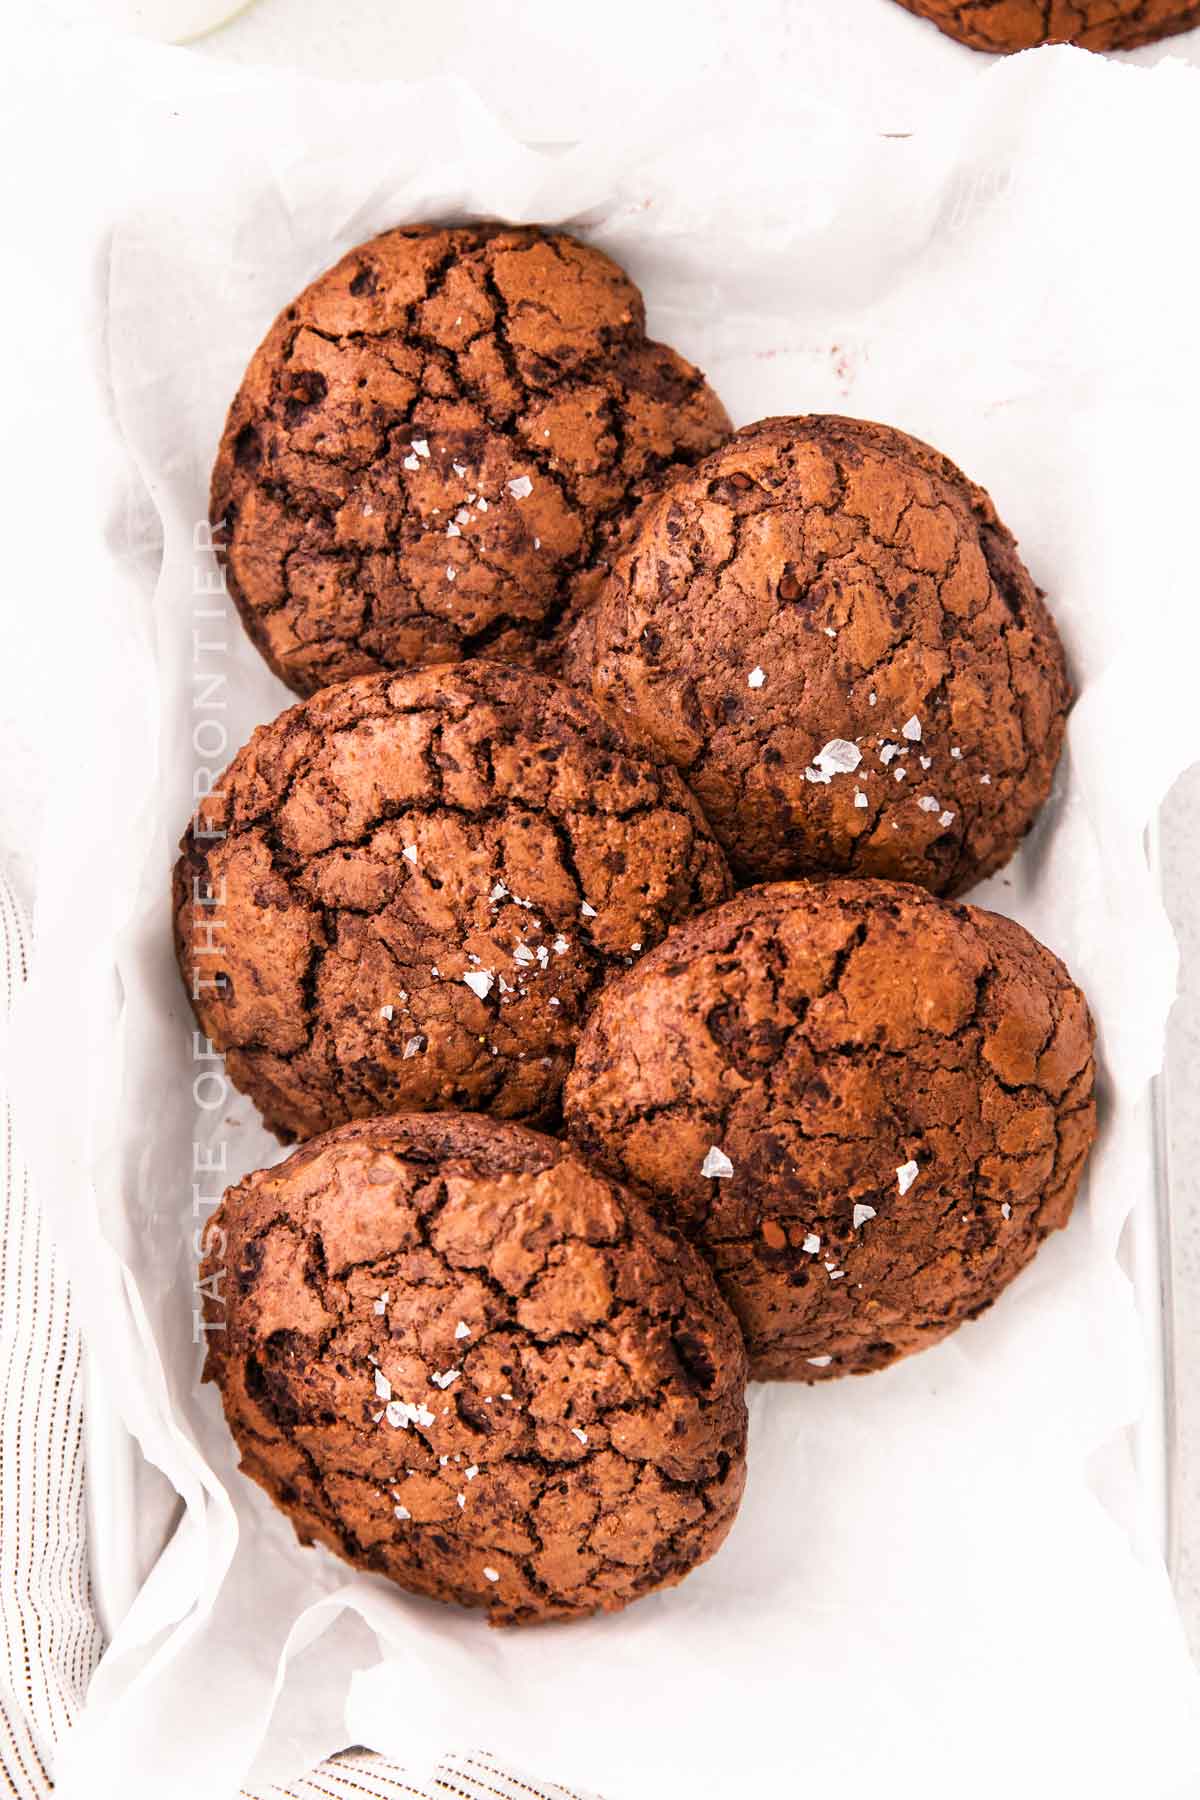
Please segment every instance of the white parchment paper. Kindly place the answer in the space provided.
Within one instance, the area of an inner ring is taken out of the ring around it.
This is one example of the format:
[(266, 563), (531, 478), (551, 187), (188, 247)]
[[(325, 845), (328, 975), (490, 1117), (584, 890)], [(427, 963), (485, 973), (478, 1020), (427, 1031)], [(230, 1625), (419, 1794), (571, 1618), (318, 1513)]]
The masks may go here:
[[(974, 70), (910, 137), (878, 136), (820, 91), (775, 93), (732, 127), (705, 89), (618, 135), (568, 152), (525, 150), (457, 83), (359, 88), (224, 69), (178, 53), (70, 39), (21, 51), (2, 124), (14, 270), (2, 304), (25, 399), (8, 522), (10, 591), (60, 659), (59, 699), (45, 726), (63, 750), (40, 884), (36, 975), (12, 1044), (26, 1149), (71, 1266), (77, 1303), (115, 1403), (174, 1501), (109, 1523), (97, 1557), (135, 1555), (152, 1571), (109, 1651), (58, 1773), (68, 1798), (214, 1800), (250, 1777), (282, 1779), (350, 1741), (387, 1751), (419, 1772), (442, 1749), (472, 1745), (613, 1800), (779, 1790), (951, 1794), (1193, 1795), (1200, 1773), (1196, 1688), (1121, 1434), (1145, 1403), (1143, 1331), (1117, 1252), (1127, 1215), (1152, 1189), (1145, 1102), (1174, 985), (1174, 947), (1145, 865), (1143, 830), (1172, 776), (1200, 753), (1194, 529), (1200, 360), (1195, 343), (1200, 74), (1169, 63), (1151, 72), (1053, 50)], [(220, 420), (250, 351), (291, 292), (356, 241), (396, 221), (480, 214), (568, 222), (620, 258), (646, 289), (652, 330), (704, 365), (739, 423), (774, 411), (841, 410), (886, 420), (933, 441), (989, 487), (1056, 611), (1081, 692), (1055, 797), (1017, 862), (978, 897), (1020, 918), (1064, 957), (1092, 997), (1103, 1051), (1104, 1126), (1078, 1216), (991, 1314), (939, 1348), (869, 1380), (753, 1393), (750, 1491), (728, 1547), (676, 1592), (571, 1629), (499, 1634), (305, 1551), (236, 1467), (213, 1394), (198, 1387), (193, 1234), (218, 1183), (195, 1162), (224, 1155), (229, 1178), (279, 1153), (244, 1102), (207, 1081), (170, 951), (167, 878), (198, 774), (288, 702), (216, 595), (200, 523)], [(218, 670), (226, 707), (201, 702)]]

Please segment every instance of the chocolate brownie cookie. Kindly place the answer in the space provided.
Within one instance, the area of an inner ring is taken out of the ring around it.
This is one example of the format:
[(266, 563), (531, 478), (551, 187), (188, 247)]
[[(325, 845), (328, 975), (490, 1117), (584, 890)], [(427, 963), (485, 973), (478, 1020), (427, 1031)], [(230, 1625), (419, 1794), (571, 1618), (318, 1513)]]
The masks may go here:
[(395, 675), (361, 677), (322, 692), (258, 730), (202, 805), (183, 843), (175, 880), (176, 939), (180, 967), (202, 1029), (225, 1056), (229, 1074), (281, 1137), (306, 1137), (348, 1118), (384, 1111), (461, 1107), (550, 1122), (586, 1009), (605, 976), (660, 940), (670, 923), (723, 899), (732, 889), (723, 856), (680, 778), (611, 724), (587, 698), (542, 675), (489, 663), (465, 663)]
[(653, 1221), (640, 1202), (557, 1143), (523, 1128), (469, 1115), (407, 1116), (351, 1123), (304, 1146), (279, 1167), (256, 1173), (227, 1193), (207, 1232), (207, 1378), (217, 1382), (244, 1468), (291, 1518), (298, 1536), (424, 1596), (487, 1609), (491, 1624), (515, 1624), (614, 1610), (679, 1580), (718, 1549), (735, 1516), (744, 1482), (746, 1362), (738, 1327), (698, 1254)]
[(1096, 51), (1135, 48), (1200, 25), (1200, 4), (1178, 0), (958, 0), (898, 0), (908, 10), (930, 21), (946, 34), (975, 49), (1006, 54), (1044, 44), (1071, 43)]
[(1060, 963), (1017, 924), (980, 909), (942, 902), (913, 887), (870, 880), (759, 887), (670, 933), (665, 943), (604, 993), (583, 1036), (564, 1102), (568, 1128), (577, 1143), (617, 1177), (641, 1185), (708, 1256), (747, 1336), (753, 1374), (764, 1379), (818, 1379), (873, 1370), (935, 1342), (983, 1311), (1031, 1258), (1044, 1236), (1066, 1223), (1094, 1129), (1092, 1027), (1085, 999)]
[(227, 420), (212, 479), (211, 515), (229, 586), (253, 640), (279, 677), (301, 695), (357, 673), (479, 656), (530, 662), (567, 609), (585, 603), (615, 534), (644, 492), (677, 460), (694, 460), (730, 430), (727, 415), (699, 372), (668, 348), (646, 338), (642, 295), (616, 263), (562, 233), (478, 224), (455, 228), (416, 226), (387, 232), (349, 253), (284, 309), (252, 360)]
[(1007, 861), (1047, 795), (1061, 746), (1070, 693), (1057, 632), (987, 495), (929, 446), (884, 426), (841, 417), (766, 420), (743, 430), (646, 505), (594, 619), (594, 692), (621, 707), (684, 775), (738, 870), (750, 879), (837, 872), (905, 879), (946, 894), (960, 891)]

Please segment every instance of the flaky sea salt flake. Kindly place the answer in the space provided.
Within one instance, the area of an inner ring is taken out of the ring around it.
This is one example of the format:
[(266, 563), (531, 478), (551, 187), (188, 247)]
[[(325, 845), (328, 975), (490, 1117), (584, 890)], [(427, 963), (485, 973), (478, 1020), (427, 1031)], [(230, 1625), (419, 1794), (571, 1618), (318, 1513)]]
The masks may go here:
[(857, 1230), (866, 1222), (876, 1216), (876, 1209), (866, 1203), (856, 1203), (853, 1208), (853, 1228)]
[(836, 738), (826, 743), (813, 759), (814, 766), (831, 776), (842, 773), (853, 773), (862, 761), (862, 753), (855, 744), (845, 739)]
[(921, 741), (922, 735), (922, 727), (919, 718), (914, 714), (901, 726), (901, 735), (911, 742)]
[(911, 1160), (896, 1168), (897, 1183), (900, 1195), (904, 1195), (912, 1185), (920, 1173), (919, 1166), (915, 1161)]
[(747, 684), (750, 689), (761, 689), (765, 682), (766, 677), (764, 671), (759, 665), (749, 672), (747, 679)]
[(705, 1179), (730, 1179), (734, 1173), (734, 1167), (728, 1156), (718, 1147), (714, 1145), (709, 1148), (702, 1162), (700, 1172)]
[(527, 475), (523, 475), (506, 482), (507, 489), (514, 499), (521, 500), (531, 495), (533, 483)]
[(484, 969), (470, 970), (462, 977), (463, 981), (481, 1000), (486, 999), (496, 979), (491, 971)]

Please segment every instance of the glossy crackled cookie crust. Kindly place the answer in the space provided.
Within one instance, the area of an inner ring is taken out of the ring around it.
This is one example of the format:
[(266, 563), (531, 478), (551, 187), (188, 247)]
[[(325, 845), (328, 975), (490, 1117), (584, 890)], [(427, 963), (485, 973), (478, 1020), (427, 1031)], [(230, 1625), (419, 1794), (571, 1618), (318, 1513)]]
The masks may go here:
[(553, 1140), (487, 1119), (448, 1115), (374, 1119), (339, 1128), (229, 1191), (207, 1232), (208, 1378), (217, 1382), (244, 1468), (290, 1517), (299, 1536), (423, 1596), (487, 1609), (492, 1624), (530, 1623), (615, 1609), (677, 1581), (718, 1548), (735, 1516), (745, 1476), (745, 1354), (736, 1324), (697, 1253), (655, 1224), (639, 1202)]
[(254, 356), (229, 414), (212, 478), (211, 515), (229, 586), (255, 644), (281, 679), (301, 695), (357, 673), (478, 656), (520, 662), (554, 657), (554, 631), (593, 592), (615, 537), (639, 500), (677, 460), (694, 460), (728, 434), (729, 419), (699, 372), (670, 349), (647, 339), (641, 293), (612, 260), (562, 233), (479, 224), (457, 228), (414, 226), (388, 232), (353, 250), (285, 309)]
[(583, 1036), (564, 1102), (568, 1130), (582, 1149), (617, 1178), (637, 1184), (705, 1252), (746, 1333), (754, 1376), (810, 1380), (876, 1369), (940, 1339), (985, 1309), (1029, 1261), (1046, 1235), (1066, 1223), (1095, 1128), (1093, 1032), (1086, 1001), (1059, 961), (1013, 921), (897, 884), (841, 880), (757, 887), (679, 929), (603, 995)]
[(175, 928), (179, 965), (201, 1027), (225, 1057), (229, 1075), (281, 1137), (306, 1137), (350, 1118), (381, 1111), (459, 1108), (552, 1122), (583, 1017), (605, 977), (660, 940), (671, 923), (726, 898), (732, 887), (723, 856), (680, 778), (611, 723), (586, 697), (545, 676), (496, 664), (463, 663), (401, 675), (365, 677), (325, 690), (256, 731), (200, 810), (184, 842), (175, 877)]
[(933, 23), (946, 34), (975, 49), (998, 53), (1010, 53), (1046, 44), (1067, 42), (1096, 51), (1136, 48), (1200, 25), (1200, 5), (1179, 0), (970, 0), (957, 4), (950, 0), (898, 0), (906, 9)]
[(1007, 861), (1049, 792), (1063, 737), (1070, 692), (1056, 629), (988, 496), (931, 447), (888, 427), (841, 417), (770, 419), (744, 429), (646, 505), (593, 618), (594, 694), (619, 708), (682, 771), (738, 871), (751, 880), (838, 872), (909, 880), (943, 893), (958, 893)]

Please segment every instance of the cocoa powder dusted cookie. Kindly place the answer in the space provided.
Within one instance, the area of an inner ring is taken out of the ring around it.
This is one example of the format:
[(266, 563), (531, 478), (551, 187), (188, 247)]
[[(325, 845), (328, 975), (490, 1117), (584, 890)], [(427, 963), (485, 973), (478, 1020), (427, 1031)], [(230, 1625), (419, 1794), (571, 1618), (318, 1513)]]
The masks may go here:
[(729, 419), (698, 371), (668, 348), (647, 339), (641, 293), (611, 259), (561, 233), (493, 225), (417, 226), (389, 231), (347, 254), (285, 309), (254, 356), (231, 408), (213, 474), (211, 515), (229, 586), (254, 642), (280, 678), (301, 695), (357, 673), (478, 656), (525, 663), (544, 651), (562, 616), (586, 602), (617, 532), (644, 492), (677, 460), (694, 460), (729, 432)]
[(1071, 43), (1096, 51), (1134, 48), (1187, 30), (1200, 23), (1200, 5), (1193, 0), (957, 0), (898, 0), (906, 9), (935, 24), (946, 34), (975, 49), (1006, 54), (1044, 44)]
[(645, 506), (592, 622), (593, 692), (619, 706), (683, 773), (737, 869), (751, 879), (841, 871), (910, 880), (942, 893), (956, 893), (1006, 862), (1047, 796), (1062, 742), (1070, 692), (1056, 630), (987, 495), (935, 450), (891, 428), (856, 420), (818, 416), (766, 421), (746, 428)]
[(343, 1126), (228, 1191), (207, 1232), (207, 1377), (217, 1382), (244, 1467), (291, 1519), (299, 1537), (436, 1600), (487, 1608), (491, 1624), (527, 1623), (612, 1610), (679, 1580), (719, 1547), (735, 1516), (744, 1481), (746, 1356), (736, 1324), (697, 1253), (653, 1221), (640, 1203), (559, 1144), (522, 1128), (468, 1115), (379, 1118)]
[(381, 1111), (457, 1107), (552, 1121), (584, 1014), (605, 976), (659, 940), (671, 923), (720, 900), (732, 890), (724, 858), (680, 778), (616, 729), (589, 700), (547, 677), (493, 663), (464, 663), (394, 676), (362, 677), (322, 692), (257, 731), (201, 807), (184, 842), (174, 884), (178, 961), (201, 1027), (225, 1057), (229, 1074), (280, 1136), (306, 1137), (346, 1119)]
[(604, 993), (583, 1036), (564, 1102), (573, 1140), (616, 1177), (639, 1185), (706, 1254), (746, 1333), (754, 1376), (810, 1380), (873, 1370), (937, 1341), (984, 1310), (1032, 1257), (1045, 1235), (1066, 1223), (1095, 1128), (1093, 1030), (1085, 999), (1060, 962), (1014, 922), (974, 907), (949, 904), (905, 884), (840, 880), (759, 887), (683, 926)]

